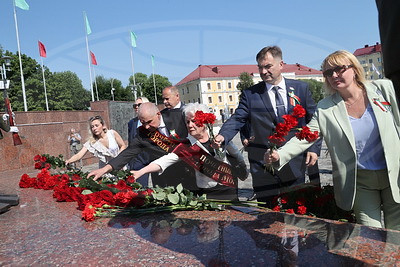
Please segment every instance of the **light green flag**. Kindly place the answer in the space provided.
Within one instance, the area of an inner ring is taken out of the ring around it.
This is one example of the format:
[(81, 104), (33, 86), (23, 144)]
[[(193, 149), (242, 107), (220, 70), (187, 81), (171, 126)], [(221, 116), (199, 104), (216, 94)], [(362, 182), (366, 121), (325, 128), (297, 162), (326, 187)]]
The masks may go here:
[(151, 55), (152, 67), (154, 67), (154, 55)]
[(15, 0), (15, 6), (19, 7), (21, 9), (25, 10), (29, 10), (29, 6), (26, 2), (25, 0)]
[(131, 43), (132, 47), (136, 47), (136, 43), (137, 37), (135, 33), (131, 31), (130, 33), (131, 37)]
[(86, 15), (86, 13), (83, 15), (85, 15), (85, 19), (86, 29), (87, 35), (90, 35), (92, 31), (91, 30), (90, 25), (88, 19)]

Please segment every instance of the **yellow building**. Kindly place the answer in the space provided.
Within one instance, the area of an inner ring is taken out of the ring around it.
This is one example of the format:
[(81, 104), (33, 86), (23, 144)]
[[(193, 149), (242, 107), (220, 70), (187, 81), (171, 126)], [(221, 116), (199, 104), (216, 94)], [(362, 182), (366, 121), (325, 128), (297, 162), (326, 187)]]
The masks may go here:
[(381, 44), (377, 43), (372, 46), (366, 45), (362, 48), (357, 49), (354, 54), (364, 69), (365, 73), (365, 78), (368, 80), (372, 80), (379, 79), (384, 77), (384, 72), (382, 52), (381, 48)]
[[(219, 120), (222, 113), (228, 114), (232, 114), (238, 105), (240, 92), (237, 88), (239, 81), (239, 75), (244, 72), (249, 73), (253, 78), (255, 84), (261, 81), (257, 65), (200, 65), (195, 70), (175, 85), (179, 90), (181, 99), (184, 104), (196, 102), (206, 104)], [(284, 64), (282, 76), (292, 79), (314, 79), (319, 81), (323, 80), (322, 72), (299, 64)]]

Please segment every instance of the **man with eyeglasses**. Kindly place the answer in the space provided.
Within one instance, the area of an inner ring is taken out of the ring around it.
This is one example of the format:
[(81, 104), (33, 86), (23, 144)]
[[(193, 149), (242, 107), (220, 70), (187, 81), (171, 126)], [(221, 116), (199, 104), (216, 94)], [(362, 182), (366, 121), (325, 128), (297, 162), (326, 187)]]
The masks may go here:
[[(138, 110), (141, 104), (149, 102), (149, 100), (145, 97), (140, 97), (134, 102), (133, 107), (136, 117), (135, 117), (128, 122), (128, 145), (130, 145), (131, 144), (138, 133), (138, 129), (141, 125), (140, 121), (138, 117)], [(128, 164), (130, 170), (139, 170), (148, 164), (149, 160), (149, 156), (146, 152), (141, 152), (135, 159), (131, 160)], [(148, 181), (149, 175), (147, 174), (141, 177), (138, 181), (140, 183), (144, 186), (148, 186)]]
[[(322, 141), (320, 141), (303, 154), (295, 158), (280, 171), (268, 172), (264, 164), (264, 154), (269, 147), (268, 137), (274, 133), (277, 123), (283, 122), (282, 116), (286, 114), (290, 114), (296, 104), (301, 104), (306, 111), (306, 117), (299, 119), (298, 127), (305, 126), (311, 119), (316, 107), (307, 83), (300, 81), (283, 78), (281, 73), (283, 68), (282, 52), (280, 48), (276, 46), (269, 46), (262, 49), (256, 56), (260, 75), (263, 81), (243, 91), (238, 107), (235, 112), (228, 121), (223, 124), (218, 136), (215, 137), (214, 145), (219, 146), (230, 141), (241, 129), (248, 121), (251, 134), (255, 138), (249, 143), (247, 148), (253, 182), (253, 186), (255, 197), (259, 201), (263, 201), (267, 202), (267, 206), (271, 205), (273, 198), (281, 192), (283, 188), (287, 188), (305, 182), (305, 174), (306, 168), (316, 164)], [(285, 139), (288, 140), (294, 135), (295, 131), (291, 131)], [(319, 174), (316, 179), (313, 183), (319, 184)], [(312, 171), (318, 174), (318, 169)]]

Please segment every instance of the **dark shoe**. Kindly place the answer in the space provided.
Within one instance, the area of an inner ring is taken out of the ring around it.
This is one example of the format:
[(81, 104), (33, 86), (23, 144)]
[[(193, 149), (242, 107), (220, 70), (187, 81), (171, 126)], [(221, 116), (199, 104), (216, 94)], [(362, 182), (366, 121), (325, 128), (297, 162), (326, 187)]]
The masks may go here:
[(0, 214), (5, 212), (8, 211), (11, 205), (6, 203), (0, 203)]
[(18, 195), (6, 195), (0, 194), (0, 203), (4, 203), (9, 205), (14, 206), (19, 204), (19, 199)]

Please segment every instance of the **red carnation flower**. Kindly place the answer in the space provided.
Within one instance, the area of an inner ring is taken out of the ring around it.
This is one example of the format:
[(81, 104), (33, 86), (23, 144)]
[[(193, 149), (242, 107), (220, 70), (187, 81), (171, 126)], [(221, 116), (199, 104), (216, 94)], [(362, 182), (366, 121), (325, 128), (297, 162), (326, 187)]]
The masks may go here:
[(280, 206), (276, 206), (271, 210), (279, 212), (281, 210)]
[(42, 162), (46, 162), (47, 160), (48, 159), (44, 156), (42, 156), (40, 160)]
[(300, 131), (295, 134), (298, 139), (301, 140), (305, 139), (306, 140), (309, 142), (312, 142), (318, 139), (319, 135), (318, 131), (311, 132), (308, 126), (303, 126)]
[(294, 116), (298, 118), (301, 118), (305, 116), (306, 114), (306, 112), (304, 108), (300, 105), (296, 105), (293, 109), (293, 114), (292, 112), (293, 116)]
[(280, 135), (276, 134), (269, 136), (268, 138), (270, 142), (278, 146), (279, 146), (285, 142), (285, 138)]
[(289, 127), (289, 125), (285, 123), (278, 123), (275, 129), (275, 133), (283, 137), (287, 135), (292, 127)]
[(284, 204), (288, 203), (288, 197), (286, 196), (282, 196), (281, 199), (281, 203)]
[(212, 113), (205, 113), (202, 111), (196, 111), (194, 118), (195, 124), (199, 127), (205, 126), (203, 125), (205, 124), (214, 124), (216, 119), (216, 116)]
[(133, 191), (129, 191), (125, 192), (118, 192), (118, 193), (114, 195), (115, 205), (123, 207), (128, 207), (134, 199), (138, 197), (138, 193), (137, 193)]
[(110, 205), (114, 205), (115, 204), (114, 197), (113, 193), (111, 191), (107, 190), (101, 190), (103, 191), (99, 191), (99, 195), (102, 199), (102, 200), (106, 202), (106, 204)]
[(41, 169), (42, 167), (42, 163), (40, 162), (35, 162), (34, 167), (36, 169)]
[(96, 208), (89, 204), (87, 204), (84, 209), (82, 213), (82, 217), (85, 221), (90, 222), (88, 221), (92, 221), (96, 218), (95, 217)]
[(298, 122), (297, 118), (295, 116), (289, 115), (284, 115), (282, 116), (285, 122), (285, 123), (289, 129), (289, 130), (292, 129), (292, 128), (297, 126)]
[(136, 182), (136, 180), (134, 176), (132, 175), (131, 175), (126, 178), (126, 182), (129, 184), (132, 184)]
[(304, 206), (299, 206), (297, 209), (297, 213), (302, 215), (306, 214), (307, 208)]
[(51, 164), (47, 163), (45, 163), (44, 168), (49, 169), (51, 168)]
[(40, 155), (36, 155), (35, 157), (34, 155), (34, 161), (40, 161), (41, 160), (41, 156)]
[(28, 176), (30, 175), (25, 174), (24, 173), (21, 177), (19, 184), (20, 187), (23, 188), (31, 188), (35, 186), (36, 184), (36, 178), (32, 178)]
[(293, 209), (289, 209), (285, 212), (292, 214), (294, 214), (294, 210)]
[(313, 142), (318, 139), (319, 135), (318, 131), (313, 131), (315, 132), (310, 132), (306, 137), (305, 139), (309, 142)]

